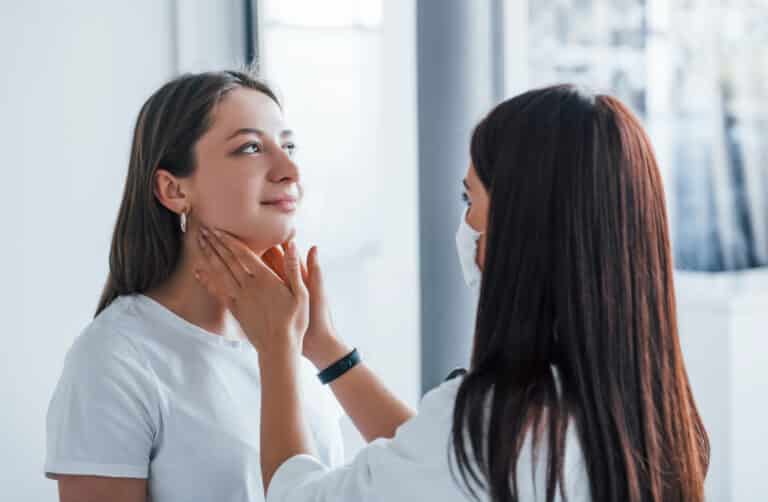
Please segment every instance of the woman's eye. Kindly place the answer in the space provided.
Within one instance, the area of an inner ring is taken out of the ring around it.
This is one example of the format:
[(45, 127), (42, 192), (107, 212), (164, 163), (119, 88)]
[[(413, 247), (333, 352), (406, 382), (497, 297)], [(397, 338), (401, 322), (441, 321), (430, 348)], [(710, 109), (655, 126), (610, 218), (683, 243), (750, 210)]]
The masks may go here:
[(471, 206), (471, 201), (466, 191), (463, 191), (461, 194), (462, 201), (468, 206)]
[(283, 149), (287, 152), (289, 156), (293, 156), (295, 153), (297, 148), (296, 144), (292, 143), (288, 143), (283, 145)]
[(248, 154), (257, 153), (261, 152), (261, 146), (257, 143), (249, 143), (240, 148), (239, 152), (241, 153)]

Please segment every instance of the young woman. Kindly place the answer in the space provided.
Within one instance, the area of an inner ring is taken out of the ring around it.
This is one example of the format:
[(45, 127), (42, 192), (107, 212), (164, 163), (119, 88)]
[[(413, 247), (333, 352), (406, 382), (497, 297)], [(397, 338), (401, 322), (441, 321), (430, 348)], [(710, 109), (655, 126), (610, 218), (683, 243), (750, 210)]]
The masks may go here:
[[(257, 354), (228, 315), (225, 306), (196, 282), (191, 268), (201, 255), (195, 240), (200, 221), (235, 232), (258, 256), (294, 234), (294, 214), (301, 197), (300, 172), (292, 157), (295, 145), (292, 132), (285, 125), (279, 101), (268, 86), (245, 73), (225, 72), (181, 76), (163, 86), (146, 101), (136, 123), (125, 190), (112, 240), (109, 275), (95, 318), (71, 347), (48, 412), (46, 474), (58, 481), (61, 502), (101, 501), (122, 502), (157, 501), (254, 501), (264, 499), (259, 467), (260, 435), (259, 421), (260, 383)], [(317, 381), (309, 363), (298, 378), (307, 396), (307, 432), (323, 461), (337, 466), (344, 458), (338, 420), (342, 410)]]
[[(344, 468), (332, 468), (316, 457), (304, 429), (298, 372), (302, 344), (325, 348), (320, 367), (335, 359), (332, 388), (352, 417), (362, 426), (386, 416), (397, 417), (397, 400), (367, 389), (379, 386), (328, 326), (305, 334), (308, 308), (317, 309), (322, 283), (315, 250), (310, 254), (307, 292), (295, 246), (289, 244), (284, 269), (276, 273), (229, 232), (209, 233), (200, 245), (206, 257), (198, 273), (199, 281), (231, 304), (249, 339), (258, 347), (262, 380), (262, 469), (269, 502), (480, 500), (507, 501), (702, 501), (709, 454), (708, 440), (692, 396), (678, 340), (672, 267), (663, 189), (652, 148), (637, 119), (616, 98), (586, 93), (567, 85), (528, 92), (498, 105), (476, 128), (471, 143), (471, 162), (465, 181), (468, 208), (456, 238), (468, 282), (482, 277), (471, 365), (465, 377), (452, 379), (425, 396), (418, 416), (402, 422), (393, 439), (370, 443)], [(378, 405), (367, 411), (359, 405), (373, 395), (378, 395)], [(269, 316), (249, 314), (269, 311)]]

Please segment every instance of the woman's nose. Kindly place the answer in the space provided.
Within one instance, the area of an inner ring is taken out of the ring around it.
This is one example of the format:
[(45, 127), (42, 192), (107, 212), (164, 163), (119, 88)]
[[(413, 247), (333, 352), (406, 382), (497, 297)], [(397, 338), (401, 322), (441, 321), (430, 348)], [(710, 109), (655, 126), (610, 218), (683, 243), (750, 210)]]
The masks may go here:
[(279, 154), (271, 177), (273, 182), (278, 183), (294, 182), (299, 183), (300, 179), (299, 169), (297, 165), (293, 160), (289, 154), (281, 150)]

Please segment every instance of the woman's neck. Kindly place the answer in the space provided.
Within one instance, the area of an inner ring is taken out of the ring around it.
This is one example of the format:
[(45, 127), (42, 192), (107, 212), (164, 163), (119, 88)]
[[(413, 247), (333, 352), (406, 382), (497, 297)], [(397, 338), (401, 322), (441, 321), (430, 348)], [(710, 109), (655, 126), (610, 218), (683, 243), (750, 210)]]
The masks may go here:
[(175, 271), (165, 282), (145, 293), (148, 296), (187, 321), (205, 330), (218, 335), (225, 335), (227, 328), (227, 308), (206, 290), (194, 277), (195, 259), (199, 260), (201, 256), (190, 249), (190, 246), (186, 245)]

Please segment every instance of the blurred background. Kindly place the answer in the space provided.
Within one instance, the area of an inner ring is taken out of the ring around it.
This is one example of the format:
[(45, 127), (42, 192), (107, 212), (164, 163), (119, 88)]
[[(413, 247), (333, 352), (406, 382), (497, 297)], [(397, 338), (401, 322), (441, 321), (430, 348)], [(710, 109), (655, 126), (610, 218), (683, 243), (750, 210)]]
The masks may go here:
[[(414, 405), (454, 367), (467, 365), (474, 311), (455, 256), (454, 234), (462, 209), (460, 184), (468, 163), (468, 141), (472, 126), (494, 103), (534, 86), (569, 81), (618, 95), (641, 117), (651, 134), (665, 178), (678, 272), (677, 285), (683, 349), (694, 391), (714, 448), (706, 492), (712, 501), (763, 501), (762, 475), (768, 472), (768, 402), (768, 11), (768, 0), (259, 0), (0, 1), (0, 107), (1, 187), (0, 307), (4, 345), (0, 367), (0, 499), (18, 501), (56, 500), (55, 482), (43, 479), (45, 413), (68, 347), (91, 318), (106, 275), (109, 243), (126, 173), (132, 126), (142, 102), (161, 84), (182, 72), (232, 68), (254, 60), (284, 98), (287, 120), (297, 132), (306, 197), (300, 218), (300, 243), (319, 245), (329, 284), (337, 327), (399, 395)], [(362, 442), (347, 422), (345, 434), (350, 455)]]

